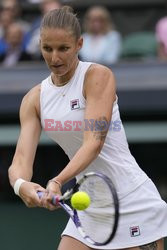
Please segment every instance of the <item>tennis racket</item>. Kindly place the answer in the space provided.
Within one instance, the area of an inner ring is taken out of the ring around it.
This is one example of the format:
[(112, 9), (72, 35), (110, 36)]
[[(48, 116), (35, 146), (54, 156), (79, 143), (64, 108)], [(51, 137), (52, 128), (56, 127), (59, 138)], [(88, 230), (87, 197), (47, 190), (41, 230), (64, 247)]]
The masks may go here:
[[(85, 174), (75, 185), (73, 188), (67, 191), (61, 196), (53, 196), (52, 200), (52, 204), (57, 205), (59, 204), (67, 213), (70, 217), (81, 235), (86, 241), (95, 246), (99, 246), (108, 244), (114, 237), (117, 229), (119, 217), (119, 205), (117, 193), (115, 189), (114, 185), (110, 179), (105, 175), (101, 173), (94, 172), (90, 172)], [(76, 210), (72, 208), (64, 202), (70, 200), (71, 196), (78, 191), (85, 191), (89, 196), (91, 200), (90, 206), (86, 209), (82, 211)], [(38, 191), (38, 196), (42, 197), (43, 193)]]

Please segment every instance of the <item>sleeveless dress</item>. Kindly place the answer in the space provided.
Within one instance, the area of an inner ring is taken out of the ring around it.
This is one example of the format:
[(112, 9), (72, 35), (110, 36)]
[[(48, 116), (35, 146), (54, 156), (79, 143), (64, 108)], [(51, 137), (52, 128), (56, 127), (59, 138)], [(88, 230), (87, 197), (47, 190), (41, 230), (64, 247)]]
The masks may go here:
[[(116, 235), (112, 241), (104, 247), (96, 247), (96, 249), (115, 249), (126, 248), (145, 244), (167, 236), (167, 204), (161, 198), (154, 184), (139, 166), (130, 152), (125, 133), (120, 117), (118, 103), (118, 97), (113, 105), (112, 116), (109, 128), (102, 150), (96, 159), (82, 172), (75, 179), (81, 178), (84, 173), (92, 171), (102, 172), (112, 179), (117, 190), (120, 204), (120, 219)], [(59, 87), (54, 85), (50, 76), (41, 83), (40, 103), (41, 111), (41, 123), (44, 130), (51, 139), (61, 146), (71, 160), (82, 144), (84, 128), (91, 126), (91, 120), (84, 119), (84, 114), (86, 103), (83, 93), (83, 89), (84, 79), (86, 72), (92, 63), (80, 61), (73, 76), (66, 85)], [(85, 242), (79, 234), (73, 223), (70, 219), (62, 235), (68, 235), (77, 239), (89, 246), (92, 247), (89, 243)], [(135, 227), (136, 229), (135, 235), (133, 233)], [(94, 229), (92, 224), (92, 230)]]

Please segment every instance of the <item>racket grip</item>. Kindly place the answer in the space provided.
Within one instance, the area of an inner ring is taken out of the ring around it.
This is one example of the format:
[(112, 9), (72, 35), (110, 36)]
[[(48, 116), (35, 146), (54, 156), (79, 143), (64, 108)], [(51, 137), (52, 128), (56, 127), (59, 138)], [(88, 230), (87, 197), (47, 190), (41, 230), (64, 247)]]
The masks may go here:
[[(60, 201), (59, 196), (54, 195), (52, 198), (52, 204), (54, 205), (58, 205)], [(40, 199), (41, 199), (44, 193), (44, 192), (41, 191), (37, 191), (37, 194)]]
[(37, 194), (40, 199), (42, 198), (44, 192), (40, 191), (37, 191)]

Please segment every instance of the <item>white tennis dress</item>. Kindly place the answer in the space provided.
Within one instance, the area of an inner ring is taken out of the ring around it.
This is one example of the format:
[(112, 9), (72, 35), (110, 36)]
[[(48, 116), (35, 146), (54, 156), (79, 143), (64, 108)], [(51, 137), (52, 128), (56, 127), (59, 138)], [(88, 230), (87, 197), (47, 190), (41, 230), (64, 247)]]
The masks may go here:
[[(155, 186), (145, 173), (141, 169), (136, 162), (134, 158), (130, 153), (125, 133), (120, 117), (118, 105), (116, 100), (113, 105), (112, 118), (103, 148), (97, 158), (88, 166), (86, 170), (79, 174), (76, 178), (80, 178), (85, 172), (96, 171), (104, 173), (112, 179), (114, 183), (118, 193), (120, 204), (120, 219), (116, 235), (110, 243), (104, 247), (95, 247), (98, 249), (115, 249), (126, 248), (146, 244), (167, 236), (167, 204), (161, 198)], [(91, 120), (84, 120), (84, 113), (86, 101), (83, 95), (83, 86), (85, 74), (91, 63), (80, 61), (72, 78), (66, 85), (59, 87), (54, 85), (50, 76), (42, 82), (41, 87), (40, 103), (41, 109), (41, 123), (43, 128), (50, 138), (51, 138), (62, 147), (71, 160), (77, 151), (81, 147), (83, 136), (83, 127), (90, 130)], [(74, 224), (70, 219), (62, 235), (68, 235), (77, 239), (91, 247), (92, 246), (83, 240), (76, 229)], [(94, 229), (92, 224), (92, 231)]]

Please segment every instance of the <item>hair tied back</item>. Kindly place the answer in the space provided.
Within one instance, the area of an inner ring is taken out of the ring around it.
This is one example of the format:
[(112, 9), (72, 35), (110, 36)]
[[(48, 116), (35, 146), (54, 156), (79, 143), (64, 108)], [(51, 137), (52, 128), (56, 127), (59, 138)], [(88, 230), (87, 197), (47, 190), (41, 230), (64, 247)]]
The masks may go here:
[(61, 10), (66, 13), (69, 13), (74, 14), (74, 11), (72, 7), (67, 5), (66, 5), (62, 7)]

